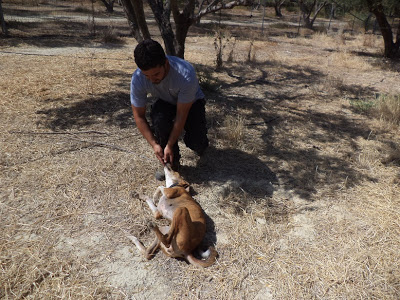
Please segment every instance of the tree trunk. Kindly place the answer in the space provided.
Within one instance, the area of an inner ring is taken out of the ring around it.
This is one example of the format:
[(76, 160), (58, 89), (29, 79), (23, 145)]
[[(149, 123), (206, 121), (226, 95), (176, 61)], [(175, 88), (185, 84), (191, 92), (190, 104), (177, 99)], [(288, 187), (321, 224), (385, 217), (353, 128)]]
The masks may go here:
[(107, 10), (107, 12), (112, 13), (113, 11), (114, 0), (101, 0), (102, 2), (105, 6)]
[(140, 31), (140, 29), (137, 23), (136, 18), (135, 12), (130, 0), (121, 0), (121, 3), (125, 12), (126, 16), (127, 17), (129, 26), (131, 30), (131, 33), (136, 40), (138, 42), (139, 42), (143, 41), (143, 37)]
[[(281, 17), (283, 16), (281, 10), (282, 5), (283, 5), (286, 0), (275, 0), (274, 3), (275, 14), (277, 17)], [(265, 4), (266, 6), (266, 3)]]
[[(400, 42), (399, 37), (399, 32), (397, 32), (397, 39), (395, 43), (393, 40), (393, 34), (391, 26), (388, 21), (384, 12), (384, 8), (381, 1), (376, 2), (372, 0), (367, 0), (367, 2), (371, 12), (374, 14), (379, 25), (384, 41), (384, 56), (388, 58), (394, 58), (398, 57), (399, 53), (399, 46)], [(400, 23), (399, 26), (400, 29)]]
[(316, 3), (316, 0), (314, 0), (314, 1), (310, 8), (303, 0), (300, 0), (298, 1), (299, 7), (302, 13), (302, 17), (303, 25), (305, 28), (312, 29), (313, 24), (310, 19), (311, 13)]
[(187, 22), (183, 23), (176, 23), (177, 27), (176, 28), (176, 40), (177, 44), (176, 51), (176, 55), (181, 58), (184, 59), (185, 43), (186, 38), (191, 24), (190, 22)]
[[(309, 29), (313, 29), (313, 26), (316, 19), (320, 11), (326, 6), (327, 2), (325, 1), (321, 3), (319, 1), (315, 0), (312, 3), (308, 4), (303, 1), (304, 0), (299, 0), (298, 3), (303, 16), (303, 18), (302, 16), (304, 28), (305, 27)], [(311, 15), (313, 10), (315, 10), (313, 18), (311, 18)]]
[(315, 12), (314, 16), (311, 21), (311, 30), (317, 17), (320, 12), (327, 4), (327, 2), (325, 1), (321, 3), (314, 2), (316, 7), (315, 8)]
[(165, 0), (163, 3), (163, 0), (147, 0), (152, 10), (154, 15), (163, 39), (167, 54), (174, 56), (176, 55), (175, 42), (175, 38), (170, 21), (171, 7), (170, 0)]
[[(166, 53), (168, 55), (184, 57), (185, 43), (190, 26), (197, 21), (203, 16), (209, 13), (218, 11), (222, 9), (230, 9), (238, 5), (242, 5), (247, 6), (251, 4), (251, 0), (235, 0), (225, 3), (221, 1), (214, 0), (209, 3), (204, 9), (202, 8), (206, 1), (204, 0), (199, 4), (199, 9), (198, 14), (194, 15), (196, 0), (186, 0), (186, 3), (179, 0), (147, 0), (150, 6), (163, 39)], [(124, 8), (133, 35), (138, 42), (150, 37), (148, 31), (143, 9), (143, 0), (120, 0)], [(176, 37), (170, 21), (171, 11), (172, 10), (176, 27)], [(183, 6), (183, 11), (179, 12), (179, 5)]]
[(177, 41), (176, 50), (176, 55), (179, 57), (184, 58), (185, 45), (185, 41), (190, 27), (193, 24), (194, 20), (195, 1), (187, 1), (184, 7), (182, 12), (179, 11), (177, 0), (171, 0), (171, 8), (173, 15), (176, 27), (176, 43)]
[(280, 17), (284, 16), (282, 15), (280, 7), (275, 3), (274, 7), (275, 11), (275, 13), (276, 17)]
[(2, 0), (0, 0), (0, 20), (3, 34), (7, 35), (8, 31), (7, 33), (7, 28), (5, 23), (3, 11), (2, 6)]
[(140, 29), (144, 39), (149, 39), (151, 38), (147, 24), (145, 17), (143, 5), (143, 1), (141, 0), (131, 0), (131, 2), (135, 16), (136, 16), (136, 21)]

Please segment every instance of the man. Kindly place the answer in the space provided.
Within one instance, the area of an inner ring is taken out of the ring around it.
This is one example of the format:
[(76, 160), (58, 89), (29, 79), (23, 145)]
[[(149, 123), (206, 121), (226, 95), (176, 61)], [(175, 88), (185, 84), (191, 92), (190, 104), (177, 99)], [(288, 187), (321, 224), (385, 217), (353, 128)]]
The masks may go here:
[[(132, 75), (130, 98), (135, 121), (139, 130), (151, 146), (158, 160), (163, 164), (170, 163), (176, 171), (179, 167), (179, 161), (180, 157), (178, 143), (178, 139), (183, 131), (185, 131), (184, 140), (185, 144), (199, 155), (203, 154), (209, 143), (207, 136), (204, 95), (200, 88), (198, 80), (193, 66), (185, 60), (172, 56), (166, 56), (162, 46), (156, 41), (149, 39), (138, 44), (134, 51), (135, 62), (139, 68)], [(147, 97), (149, 93), (158, 100), (152, 106), (150, 114), (152, 128), (146, 118), (146, 105), (148, 101)]]

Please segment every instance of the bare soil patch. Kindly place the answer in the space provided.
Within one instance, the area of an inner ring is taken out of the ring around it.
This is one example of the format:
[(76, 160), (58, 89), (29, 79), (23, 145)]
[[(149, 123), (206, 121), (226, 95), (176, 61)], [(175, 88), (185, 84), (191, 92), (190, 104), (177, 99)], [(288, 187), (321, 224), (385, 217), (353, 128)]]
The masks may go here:
[(132, 55), (136, 42), (125, 36), (123, 44), (103, 45), (99, 37), (72, 31), (59, 40), (38, 30), (31, 32), (22, 23), (10, 28), (11, 38), (1, 39), (0, 108), (0, 265), (0, 298), (147, 299), (398, 299), (400, 295), (400, 175), (398, 155), (400, 149), (399, 124), (390, 124), (371, 113), (361, 113), (354, 104), (376, 99), (379, 94), (400, 94), (398, 63), (387, 62), (380, 58), (382, 40), (376, 36), (340, 34), (312, 34), (295, 38), (284, 29), (261, 37), (242, 35), (249, 28), (243, 27), (233, 35), (225, 28), (222, 69), (215, 71), (214, 35), (209, 25), (193, 28), (186, 45), (186, 59), (196, 66), (208, 101), (207, 110), (211, 145), (207, 161), (201, 161), (182, 144), (182, 174), (192, 184), (196, 199), (207, 213), (209, 228), (205, 244), (214, 244), (219, 254), (218, 263), (206, 269), (198, 269), (182, 261), (167, 258), (160, 252), (152, 261), (145, 261), (127, 237), (126, 232), (139, 236), (147, 246), (154, 237), (145, 225), (152, 217), (146, 205), (139, 200), (137, 193), (151, 194), (159, 184), (154, 177), (158, 163), (132, 121), (129, 99), (130, 77), (135, 68)]

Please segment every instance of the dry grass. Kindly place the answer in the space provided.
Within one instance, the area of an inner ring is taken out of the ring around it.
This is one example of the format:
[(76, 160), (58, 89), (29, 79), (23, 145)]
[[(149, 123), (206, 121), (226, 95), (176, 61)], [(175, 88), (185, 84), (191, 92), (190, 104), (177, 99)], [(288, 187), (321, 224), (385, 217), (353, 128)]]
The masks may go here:
[(222, 139), (224, 139), (226, 144), (234, 148), (238, 148), (240, 149), (244, 142), (245, 129), (244, 126), (244, 120), (242, 116), (227, 116), (223, 121), (222, 123), (223, 129)]
[(252, 38), (237, 39), (226, 47), (224, 67), (215, 73), (213, 36), (190, 36), (187, 41), (186, 58), (201, 69), (202, 85), (207, 87), (209, 134), (212, 144), (207, 161), (202, 162), (182, 144), (182, 173), (196, 191), (195, 197), (209, 216), (207, 242), (215, 244), (219, 255), (217, 263), (203, 271), (176, 259), (168, 259), (161, 253), (147, 263), (123, 232), (138, 235), (147, 245), (154, 237), (145, 225), (152, 217), (147, 207), (138, 200), (137, 194), (151, 194), (160, 183), (154, 180), (157, 163), (133, 122), (129, 105), (129, 81), (133, 69), (132, 50), (135, 43), (125, 38), (126, 44), (107, 49), (96, 43), (77, 47), (38, 47), (28, 42), (8, 47), (9, 52), (37, 54), (1, 53), (0, 94), (0, 280), (0, 298), (9, 299), (128, 299), (398, 299), (400, 295), (400, 223), (399, 128), (395, 121), (388, 127), (388, 112), (396, 112), (391, 103), (398, 103), (398, 97), (386, 96), (381, 98), (383, 117), (372, 118), (356, 112), (349, 99), (369, 99), (373, 94), (400, 95), (396, 72), (379, 67), (379, 59), (358, 55), (355, 49), (363, 44), (368, 54), (381, 51), (372, 41), (364, 44), (363, 37), (338, 45), (335, 36), (318, 35), (312, 38), (273, 37), (269, 40), (254, 40), (251, 61), (246, 63)]
[(394, 124), (399, 124), (400, 122), (400, 96), (392, 95), (380, 95), (378, 99), (377, 98), (377, 103), (376, 110), (381, 119), (385, 122), (388, 122)]

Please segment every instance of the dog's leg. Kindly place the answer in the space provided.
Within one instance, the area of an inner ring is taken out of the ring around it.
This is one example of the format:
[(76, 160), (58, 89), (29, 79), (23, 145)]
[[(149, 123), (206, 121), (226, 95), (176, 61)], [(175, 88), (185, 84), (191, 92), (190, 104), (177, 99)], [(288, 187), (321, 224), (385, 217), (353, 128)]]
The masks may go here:
[[(160, 241), (158, 238), (158, 236), (157, 235), (153, 243), (147, 249), (145, 254), (147, 259), (151, 259), (155, 254), (156, 250), (158, 250), (160, 247), (161, 242)], [(162, 226), (158, 228), (161, 232), (162, 233), (167, 233), (169, 230), (169, 226)]]
[(152, 229), (156, 235), (158, 239), (166, 248), (170, 247), (171, 241), (176, 231), (176, 226), (173, 221), (170, 226), (170, 228), (168, 232), (166, 233), (161, 232), (159, 228), (154, 224), (153, 223)]
[(153, 213), (153, 216), (157, 219), (161, 218), (162, 216), (162, 215), (155, 205), (153, 201), (150, 197), (146, 197), (146, 202)]
[[(189, 237), (191, 232), (193, 232), (191, 225), (192, 224), (189, 213), (188, 209), (185, 207), (180, 207), (175, 210), (170, 227), (169, 232), (165, 234), (160, 231), (158, 227), (153, 224), (152, 227), (153, 230), (162, 244), (164, 244), (166, 248), (170, 247), (172, 239), (177, 236), (178, 232), (187, 239), (183, 243), (188, 242), (186, 241)], [(182, 245), (178, 245), (179, 248)]]
[(153, 243), (146, 249), (143, 244), (139, 241), (137, 237), (133, 236), (127, 236), (135, 245), (138, 249), (145, 257), (148, 260), (150, 260), (154, 255), (156, 251), (160, 246), (160, 242), (157, 237), (155, 239)]
[(128, 237), (136, 246), (141, 253), (144, 254), (146, 253), (146, 249), (143, 244), (139, 241), (137, 237), (131, 235), (127, 235), (127, 239)]
[(159, 241), (158, 237), (156, 237), (152, 244), (146, 249), (144, 254), (146, 258), (146, 259), (150, 260), (155, 254), (155, 252), (159, 249), (160, 245), (160, 241)]
[(156, 190), (153, 195), (153, 203), (156, 203), (156, 200), (159, 200), (162, 195), (164, 195), (164, 191), (163, 191), (165, 187), (161, 186), (159, 186)]

